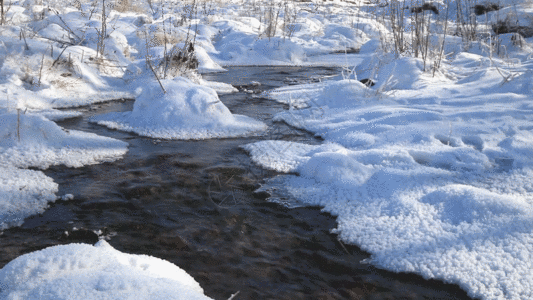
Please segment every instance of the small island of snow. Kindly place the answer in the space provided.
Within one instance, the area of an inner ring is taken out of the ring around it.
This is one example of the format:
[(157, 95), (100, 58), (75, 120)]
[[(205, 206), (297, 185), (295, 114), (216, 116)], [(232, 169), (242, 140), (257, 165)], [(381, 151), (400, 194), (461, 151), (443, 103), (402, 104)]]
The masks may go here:
[(158, 82), (154, 81), (148, 84), (137, 98), (132, 112), (110, 113), (92, 118), (91, 122), (97, 123), (115, 129), (133, 132), (143, 136), (167, 139), (200, 139), (237, 137), (257, 134), (267, 129), (265, 124), (246, 116), (232, 114), (228, 108), (221, 102), (214, 89), (196, 84), (190, 80), (182, 77), (160, 81), (166, 92), (162, 90)]

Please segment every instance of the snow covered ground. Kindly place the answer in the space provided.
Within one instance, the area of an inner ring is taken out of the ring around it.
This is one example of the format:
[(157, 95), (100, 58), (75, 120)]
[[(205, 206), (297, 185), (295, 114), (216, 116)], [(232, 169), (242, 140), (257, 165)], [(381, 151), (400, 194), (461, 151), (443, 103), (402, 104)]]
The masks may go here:
[[(526, 1), (499, 1), (500, 9), (476, 16), (476, 27), (458, 24), (457, 1), (435, 2), (438, 15), (426, 10), (424, 20), (431, 20), (431, 34), (422, 35), (423, 42), (411, 40), (414, 27), (405, 27), (406, 39), (422, 48), (396, 53), (398, 34), (391, 33), (391, 20), (381, 21), (394, 8), (380, 3), (259, 1), (200, 1), (196, 8), (192, 3), (164, 1), (150, 7), (149, 2), (131, 0), (128, 7), (110, 7), (106, 14), (107, 36), (101, 40), (102, 15), (98, 1), (50, 2), (11, 1), (5, 24), (0, 26), (0, 230), (22, 224), (25, 217), (44, 211), (49, 203), (57, 199), (58, 186), (41, 172), (24, 168), (44, 168), (60, 164), (75, 167), (119, 159), (128, 151), (126, 142), (61, 128), (54, 121), (80, 116), (75, 107), (121, 98), (135, 98), (134, 111), (96, 116), (91, 122), (155, 138), (176, 139), (200, 139), (258, 135), (265, 131), (266, 125), (249, 117), (232, 114), (216, 94), (236, 91), (229, 85), (202, 80), (200, 73), (224, 71), (224, 66), (289, 65), (340, 66), (345, 68), (338, 78), (317, 83), (284, 87), (268, 92), (270, 99), (289, 104), (291, 109), (278, 114), (274, 119), (312, 132), (326, 140), (320, 147), (283, 141), (266, 141), (243, 146), (257, 164), (291, 174), (270, 179), (261, 189), (286, 195), (293, 205), (319, 205), (338, 218), (336, 231), (344, 242), (356, 244), (373, 255), (368, 262), (385, 269), (415, 273), (461, 285), (471, 296), (486, 299), (532, 299), (533, 237), (532, 229), (533, 180), (533, 82), (531, 4)], [(101, 289), (110, 291), (101, 298), (118, 299), (120, 289), (130, 297), (159, 293), (163, 299), (178, 290), (201, 299), (204, 295), (196, 283), (177, 268), (172, 276), (149, 271), (153, 260), (121, 254), (102, 241), (95, 246), (74, 245), (51, 248), (22, 257), (0, 270), (0, 298), (35, 298), (48, 292), (60, 298), (75, 290), (79, 296)], [(503, 20), (527, 37), (523, 39), (509, 33), (496, 35), (491, 25)], [(406, 23), (416, 19), (414, 7), (402, 7)], [(104, 264), (130, 277), (121, 279), (101, 268)], [(477, 38), (469, 41), (464, 33), (477, 27)], [(60, 271), (62, 264), (77, 264), (83, 272), (76, 268)], [(29, 273), (36, 276), (18, 280), (11, 275)], [(95, 260), (77, 260), (76, 253), (84, 253)], [(130, 289), (135, 282), (146, 286), (142, 291)], [(363, 85), (360, 79), (371, 79), (375, 86)], [(187, 64), (197, 64), (197, 72), (183, 66)], [(135, 259), (148, 262), (135, 265)]]
[[(298, 174), (272, 178), (262, 189), (297, 201), (288, 205), (318, 205), (337, 217), (338, 227), (334, 230), (344, 242), (356, 244), (373, 255), (368, 263), (397, 272), (416, 272), (427, 278), (436, 278), (461, 285), (471, 296), (486, 299), (528, 299), (532, 297), (533, 239), (533, 163), (532, 64), (527, 61), (514, 68), (505, 68), (503, 61), (461, 51), (437, 76), (422, 72), (422, 60), (407, 57), (397, 60), (381, 54), (372, 56), (356, 68), (357, 76), (370, 77), (364, 70), (375, 70), (376, 86), (368, 87), (356, 80), (343, 80), (284, 87), (269, 92), (267, 96), (296, 108), (278, 114), (275, 119), (313, 132), (327, 141), (320, 147), (281, 141), (265, 141), (244, 146), (255, 162), (269, 169)], [(514, 74), (513, 80), (505, 81), (507, 74)]]

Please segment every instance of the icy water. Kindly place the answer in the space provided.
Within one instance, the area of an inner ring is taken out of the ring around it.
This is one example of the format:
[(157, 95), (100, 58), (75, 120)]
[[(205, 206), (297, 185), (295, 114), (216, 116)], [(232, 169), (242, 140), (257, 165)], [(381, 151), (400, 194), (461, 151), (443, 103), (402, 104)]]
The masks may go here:
[[(92, 231), (100, 231), (116, 249), (128, 253), (147, 254), (173, 262), (193, 276), (201, 285), (207, 295), (215, 299), (227, 299), (239, 290), (235, 299), (470, 299), (459, 287), (409, 274), (398, 274), (381, 270), (359, 262), (370, 256), (354, 246), (341, 244), (330, 230), (336, 226), (335, 218), (315, 207), (303, 207), (291, 209), (266, 201), (267, 195), (254, 193), (264, 179), (278, 174), (253, 165), (240, 145), (267, 139), (277, 139), (316, 144), (322, 142), (308, 133), (271, 120), (272, 115), (289, 107), (261, 98), (259, 92), (279, 86), (338, 74), (338, 70), (319, 68), (268, 68), (233, 67), (228, 72), (209, 75), (203, 78), (230, 83), (240, 88), (240, 93), (220, 96), (233, 113), (247, 115), (265, 121), (271, 130), (261, 137), (196, 141), (160, 141), (112, 130), (87, 122), (87, 117), (112, 111), (127, 111), (132, 109), (133, 101), (119, 101), (82, 108), (85, 116), (58, 123), (66, 128), (87, 131), (124, 140), (130, 144), (128, 154), (119, 161), (75, 169), (58, 166), (44, 172), (60, 185), (60, 195), (71, 193), (75, 200), (55, 202), (44, 214), (28, 218), (22, 226), (4, 231), (0, 236), (0, 268), (19, 255), (54, 245), (75, 242), (94, 243), (98, 238)], [(253, 80), (262, 84), (254, 86)]]

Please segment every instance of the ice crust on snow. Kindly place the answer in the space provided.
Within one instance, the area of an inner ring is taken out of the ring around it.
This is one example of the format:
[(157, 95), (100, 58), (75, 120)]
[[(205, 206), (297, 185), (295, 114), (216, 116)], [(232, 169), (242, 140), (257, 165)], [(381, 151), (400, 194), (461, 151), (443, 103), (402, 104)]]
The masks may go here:
[(211, 299), (203, 294), (203, 290), (197, 282), (183, 270), (170, 262), (146, 255), (136, 255), (123, 253), (116, 250), (105, 241), (101, 240), (93, 246), (85, 244), (72, 244), (55, 246), (21, 256), (7, 264), (4, 268), (0, 269), (0, 299), (72, 299), (173, 299)]
[(213, 89), (193, 83), (191, 80), (181, 77), (177, 77), (171, 80), (161, 80), (167, 93), (163, 92), (158, 82), (153, 81), (147, 84), (137, 98), (132, 112), (116, 113), (111, 113), (94, 117), (90, 121), (115, 129), (134, 132), (140, 135), (156, 138), (173, 139), (199, 139), (233, 137), (258, 134), (266, 129), (266, 125), (249, 117), (240, 115), (233, 115), (225, 105), (221, 102)]

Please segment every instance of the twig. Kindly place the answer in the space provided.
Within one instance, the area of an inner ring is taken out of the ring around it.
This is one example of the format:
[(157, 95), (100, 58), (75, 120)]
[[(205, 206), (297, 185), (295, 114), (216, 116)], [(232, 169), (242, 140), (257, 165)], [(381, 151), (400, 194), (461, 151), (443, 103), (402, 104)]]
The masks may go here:
[[(124, 69), (125, 68), (129, 66), (117, 65), (116, 66), (110, 65), (106, 65), (106, 67), (111, 68), (120, 68)], [(85, 64), (94, 64), (98, 65), (101, 63), (95, 62), (87, 61), (89, 62), (85, 62)], [(115, 62), (114, 60), (101, 59), (101, 61), (108, 61)]]
[(351, 255), (351, 254), (347, 249), (340, 239), (337, 239), (340, 244), (347, 254)]
[(442, 57), (444, 52), (444, 48), (446, 37), (448, 23), (448, 19), (449, 1), (447, 1), (446, 15), (445, 24), (443, 35), (443, 40), (441, 46), (440, 52), (438, 57), (437, 62), (434, 68), (433, 73), (433, 78), (435, 74), (435, 70), (438, 68), (440, 68), (441, 60), (442, 62)]
[(152, 66), (150, 59), (148, 41), (148, 32), (145, 31), (145, 37), (146, 55), (145, 57), (146, 63), (150, 68), (158, 82), (164, 94), (165, 93), (166, 95), (166, 91), (159, 78), (157, 74)]
[(27, 43), (23, 29), (21, 29), (21, 34), (24, 40), (25, 44), (25, 50), (28, 51), (29, 49), (29, 47)]
[(229, 185), (228, 184), (232, 179), (234, 176), (233, 174), (226, 182), (225, 185)]
[(506, 78), (505, 74), (504, 76), (496, 64), (493, 62), (492, 57), (489, 56), (491, 63), (496, 69), (498, 73), (502, 76), (503, 80), (501, 84), (502, 85), (503, 85), (511, 80), (518, 75), (514, 74), (516, 73), (509, 72), (512, 73), (508, 76)]
[(231, 295), (229, 299), (228, 297), (228, 300), (233, 300), (235, 296), (236, 297), (240, 292), (241, 291), (237, 291), (236, 293)]
[(40, 69), (39, 74), (38, 86), (40, 87), (42, 74), (42, 71), (44, 63), (44, 54), (43, 52), (42, 58), (41, 65)]
[(55, 42), (62, 44), (70, 44), (68, 45), (73, 46), (76, 44), (68, 41), (59, 40), (51, 38), (40, 36), (39, 38), (45, 39)]
[(217, 174), (216, 177), (219, 187), (219, 189), (221, 189), (221, 185), (220, 180)]
[(0, 25), (4, 25), (5, 21), (4, 14), (5, 16), (4, 9), (4, 1), (2, 0), (0, 0), (1, 9), (0, 24)]
[(78, 41), (82, 41), (83, 40), (72, 31), (72, 30), (59, 14), (56, 10), (56, 15), (65, 26), (67, 28), (63, 28), (65, 29), (71, 34), (75, 36), (78, 40)]
[(17, 108), (17, 133), (18, 141), (20, 144), (20, 109)]
[(210, 188), (211, 184), (212, 181), (210, 181), (207, 191), (208, 193), (208, 198), (213, 205), (214, 205), (215, 209), (219, 212), (222, 207), (219, 204), (215, 203), (211, 196), (211, 192)]
[(218, 204), (219, 206), (223, 204), (222, 203), (231, 195), (228, 195)]
[(166, 91), (161, 82), (157, 74), (153, 68), (151, 64), (150, 59), (147, 59), (147, 62), (150, 68), (158, 82), (163, 92), (166, 94)]
[(64, 52), (68, 47), (67, 45), (60, 54), (56, 60), (54, 60), (54, 61), (50, 68), (55, 67), (53, 66), (57, 63)]

